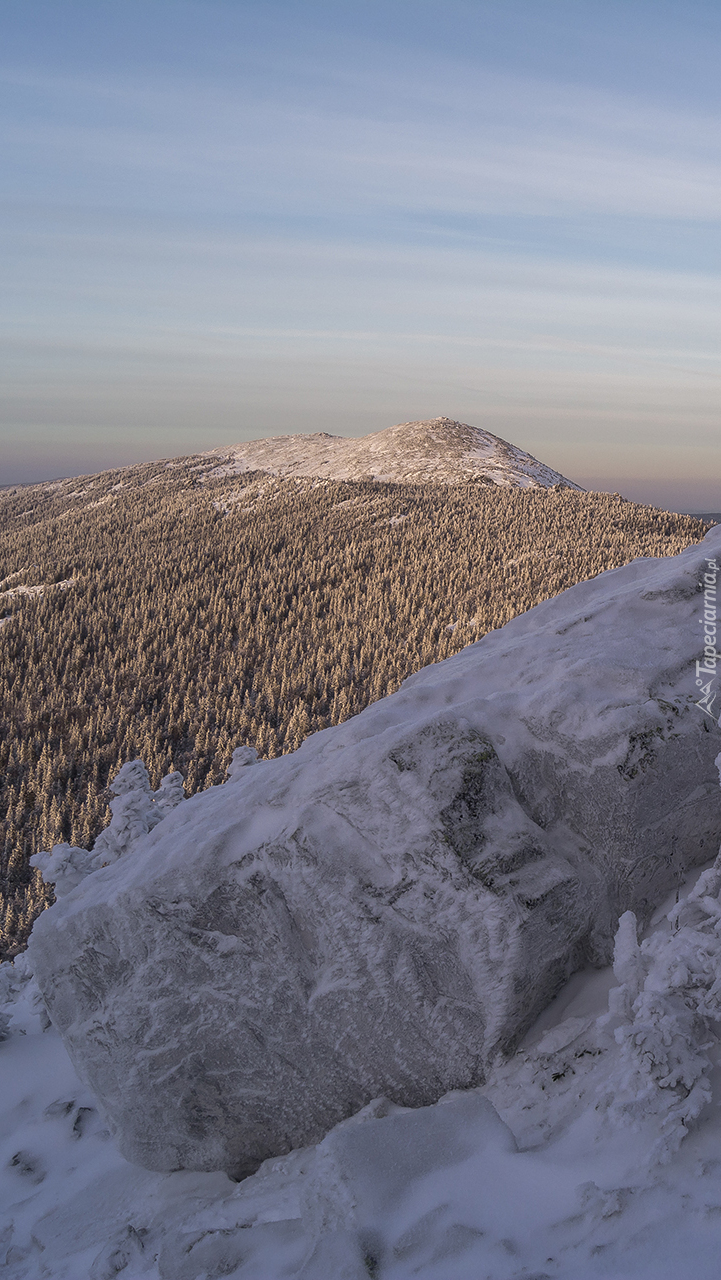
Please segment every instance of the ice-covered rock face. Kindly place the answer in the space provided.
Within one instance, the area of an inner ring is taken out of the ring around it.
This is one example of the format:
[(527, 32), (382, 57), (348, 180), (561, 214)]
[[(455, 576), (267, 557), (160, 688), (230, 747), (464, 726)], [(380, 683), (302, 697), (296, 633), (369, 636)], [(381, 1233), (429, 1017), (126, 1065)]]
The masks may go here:
[(514, 1043), (567, 975), (582, 963), (609, 960), (619, 913), (632, 909), (643, 920), (687, 867), (715, 857), (721, 832), (721, 799), (714, 762), (721, 744), (718, 724), (698, 705), (695, 662), (703, 652), (701, 577), (721, 545), (719, 530), (671, 561), (640, 561), (578, 586), (529, 612), (441, 665), (426, 669), (349, 723), (313, 736), (295, 754), (234, 771), (231, 783), (184, 801), (114, 864), (92, 872), (37, 921), (29, 946), (38, 983), (75, 1062), (102, 1102), (126, 1156), (152, 1169), (221, 1168), (240, 1176), (266, 1157), (318, 1140), (335, 1124), (382, 1093), (399, 1105), (423, 1106), (452, 1089), (478, 1084), (491, 1057)]

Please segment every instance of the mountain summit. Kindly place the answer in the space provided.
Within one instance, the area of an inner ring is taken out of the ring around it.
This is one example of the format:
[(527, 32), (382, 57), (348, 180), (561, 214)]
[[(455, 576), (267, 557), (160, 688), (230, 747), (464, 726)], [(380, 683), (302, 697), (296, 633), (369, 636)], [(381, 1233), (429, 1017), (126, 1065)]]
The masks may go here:
[(211, 474), (225, 475), (260, 469), (282, 477), (321, 476), (336, 480), (377, 480), (399, 483), (463, 483), (475, 479), (507, 487), (548, 488), (556, 484), (579, 491), (581, 487), (539, 461), (530, 454), (485, 430), (444, 417), (430, 420), (407, 422), (361, 438), (350, 438), (321, 433), (289, 435), (251, 441), (203, 455), (219, 462)]

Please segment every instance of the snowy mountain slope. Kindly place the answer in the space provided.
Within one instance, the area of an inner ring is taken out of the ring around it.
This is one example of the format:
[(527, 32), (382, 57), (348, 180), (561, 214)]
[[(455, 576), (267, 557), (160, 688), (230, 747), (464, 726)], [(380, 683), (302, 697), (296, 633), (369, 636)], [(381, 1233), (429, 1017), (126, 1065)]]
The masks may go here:
[(432, 420), (403, 423), (361, 438), (347, 438), (320, 433), (291, 435), (257, 440), (202, 455), (216, 464), (209, 473), (218, 476), (260, 470), (284, 477), (317, 476), (338, 480), (378, 480), (400, 483), (422, 483), (426, 482), (461, 483), (476, 479), (504, 486), (549, 487), (557, 484), (577, 490), (581, 488), (524, 451), (485, 430), (440, 417)]
[[(671, 897), (656, 914), (644, 951), (635, 954), (627, 927), (616, 955), (616, 972), (585, 970), (566, 986), (510, 1061), (498, 1065), (486, 1085), (410, 1113), (381, 1099), (333, 1130), (321, 1144), (266, 1163), (255, 1175), (236, 1185), (221, 1173), (150, 1173), (124, 1161), (103, 1123), (95, 1100), (75, 1073), (56, 1030), (49, 1025), (25, 956), (0, 968), (0, 1012), (10, 1033), (0, 1045), (0, 1261), (9, 1280), (282, 1280), (536, 1280), (717, 1280), (721, 1241), (721, 1114), (717, 1105), (721, 1060), (714, 1016), (698, 1024), (682, 1045), (681, 1070), (702, 1071), (715, 1094), (662, 1151), (658, 1147), (667, 1119), (689, 1089), (643, 1074), (629, 1086), (628, 1038), (613, 1033), (616, 1026), (638, 1032), (644, 996), (622, 1014), (635, 966), (650, 995), (666, 1000), (666, 1044), (679, 1029), (669, 1002), (709, 997), (721, 963), (713, 916), (719, 917), (719, 873), (702, 879), (696, 873), (680, 888), (681, 912)], [(706, 972), (693, 972), (693, 959), (703, 953)], [(698, 920), (711, 926), (699, 948)]]
[[(478, 1083), (497, 1052), (513, 1043), (574, 967), (607, 958), (617, 918), (630, 907), (644, 919), (689, 866), (708, 860), (721, 833), (721, 796), (713, 763), (721, 745), (718, 728), (698, 705), (694, 663), (703, 645), (699, 621), (704, 573), (721, 547), (721, 530), (713, 529), (704, 542), (667, 561), (639, 561), (572, 588), (441, 664), (414, 675), (400, 690), (345, 724), (312, 737), (294, 754), (238, 770), (231, 784), (180, 803), (153, 831), (153, 802), (140, 787), (119, 801), (117, 835), (109, 830), (100, 868), (83, 852), (58, 848), (50, 864), (77, 863), (76, 882), (35, 925), (29, 949), (43, 995), (77, 1065), (99, 1095), (126, 1154), (151, 1168), (222, 1168), (245, 1173), (266, 1156), (311, 1142), (382, 1092), (403, 1105), (431, 1103), (448, 1089)], [(52, 864), (45, 873), (61, 887)]]

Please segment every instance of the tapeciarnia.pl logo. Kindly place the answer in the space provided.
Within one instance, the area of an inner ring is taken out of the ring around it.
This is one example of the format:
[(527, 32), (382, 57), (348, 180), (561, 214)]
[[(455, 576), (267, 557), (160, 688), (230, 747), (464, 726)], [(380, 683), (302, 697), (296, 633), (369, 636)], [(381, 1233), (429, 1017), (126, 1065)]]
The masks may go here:
[[(704, 649), (702, 661), (696, 661), (696, 686), (700, 689), (702, 697), (694, 704), (716, 721), (717, 719), (714, 706), (718, 693), (716, 685), (720, 655), (717, 651), (717, 588), (718, 566), (715, 558), (705, 558), (708, 567), (703, 577), (704, 600), (703, 605), (703, 615), (699, 620), (703, 628)], [(717, 721), (721, 727), (721, 714)]]

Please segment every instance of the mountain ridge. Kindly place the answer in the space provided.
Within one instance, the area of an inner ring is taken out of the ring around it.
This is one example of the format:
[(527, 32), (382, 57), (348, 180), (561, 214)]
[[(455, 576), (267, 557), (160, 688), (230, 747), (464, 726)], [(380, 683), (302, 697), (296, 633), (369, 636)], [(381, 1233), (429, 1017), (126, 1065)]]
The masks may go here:
[(363, 437), (334, 436), (325, 432), (263, 438), (205, 452), (200, 457), (219, 460), (209, 473), (216, 478), (259, 469), (281, 477), (324, 477), (335, 480), (376, 480), (395, 483), (435, 483), (458, 484), (474, 480), (506, 487), (547, 488), (557, 485), (582, 492), (583, 488), (518, 447), (485, 430), (444, 417), (401, 423)]

